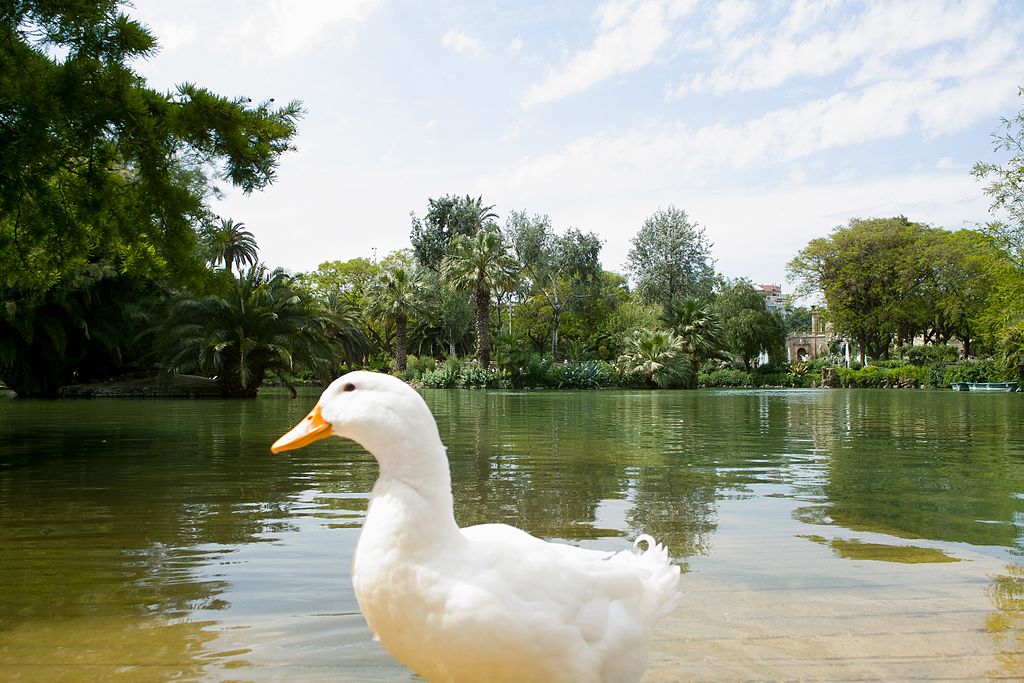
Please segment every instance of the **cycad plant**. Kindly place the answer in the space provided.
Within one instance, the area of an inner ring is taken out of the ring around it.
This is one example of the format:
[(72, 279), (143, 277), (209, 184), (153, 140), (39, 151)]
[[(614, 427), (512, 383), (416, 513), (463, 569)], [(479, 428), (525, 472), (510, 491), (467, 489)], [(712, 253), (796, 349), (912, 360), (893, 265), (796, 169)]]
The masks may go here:
[(241, 272), (237, 279), (232, 279), (225, 292), (197, 298), (185, 292), (172, 301), (169, 320), (159, 330), (165, 372), (193, 372), (215, 377), (227, 396), (254, 397), (269, 372), (285, 381), (284, 373), (308, 368), (320, 376), (329, 376), (344, 352), (332, 334), (343, 328), (337, 316), (322, 306), (300, 296), (293, 287), (289, 276), (281, 268), (271, 272), (262, 264)]
[(442, 264), (442, 278), (454, 289), (472, 292), (476, 319), (476, 358), (482, 367), (489, 367), (491, 352), (490, 307), (492, 291), (499, 287), (508, 287), (517, 279), (518, 263), (511, 255), (499, 232), (495, 229), (485, 228), (472, 237), (458, 236), (453, 242), (451, 251)]
[(667, 388), (684, 384), (690, 368), (690, 362), (683, 350), (681, 340), (671, 331), (655, 329), (636, 330), (627, 341), (626, 350), (619, 356), (617, 363), (623, 372), (642, 376), (646, 385), (652, 388)]

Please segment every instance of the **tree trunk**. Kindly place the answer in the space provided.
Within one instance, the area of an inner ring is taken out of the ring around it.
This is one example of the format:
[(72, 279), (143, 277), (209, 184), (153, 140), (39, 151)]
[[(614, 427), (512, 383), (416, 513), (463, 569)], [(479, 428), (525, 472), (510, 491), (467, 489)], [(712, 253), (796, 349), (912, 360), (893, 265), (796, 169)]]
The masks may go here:
[(553, 317), (552, 328), (553, 328), (552, 335), (552, 343), (551, 347), (552, 351), (552, 358), (557, 362), (558, 354), (559, 335), (560, 317), (561, 310), (558, 308), (552, 308)]
[(490, 337), (490, 298), (489, 291), (478, 287), (474, 296), (476, 311), (476, 330), (477, 334), (476, 347), (476, 357), (481, 366), (485, 368), (489, 367), (491, 350)]
[(400, 315), (395, 318), (396, 327), (394, 345), (394, 352), (396, 367), (398, 372), (404, 372), (406, 368), (407, 358), (407, 344), (406, 335), (407, 319), (405, 315)]

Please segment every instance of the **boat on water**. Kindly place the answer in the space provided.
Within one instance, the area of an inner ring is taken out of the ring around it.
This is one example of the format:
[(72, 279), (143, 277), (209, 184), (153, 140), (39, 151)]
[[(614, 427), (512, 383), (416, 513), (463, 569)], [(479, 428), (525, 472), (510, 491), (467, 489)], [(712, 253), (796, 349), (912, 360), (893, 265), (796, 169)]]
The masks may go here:
[(1018, 390), (1018, 382), (1011, 381), (1009, 382), (990, 382), (986, 383), (968, 382), (956, 382), (951, 384), (951, 388), (956, 391), (976, 391), (999, 392), (1012, 392)]

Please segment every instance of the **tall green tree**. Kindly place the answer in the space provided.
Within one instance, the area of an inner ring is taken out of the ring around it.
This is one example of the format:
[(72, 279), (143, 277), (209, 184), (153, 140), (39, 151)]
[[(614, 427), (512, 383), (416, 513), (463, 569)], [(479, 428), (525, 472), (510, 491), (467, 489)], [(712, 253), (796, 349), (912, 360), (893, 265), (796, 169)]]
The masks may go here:
[(657, 211), (647, 219), (631, 242), (632, 246), (627, 257), (626, 268), (641, 299), (649, 303), (658, 303), (666, 307), (684, 298), (706, 300), (710, 298), (715, 282), (714, 263), (710, 253), (711, 245), (704, 228), (692, 222), (684, 210), (670, 206), (666, 209)]
[[(110, 298), (114, 293), (150, 288), (165, 280), (175, 287), (202, 276), (195, 228), (210, 215), (205, 203), (215, 179), (223, 179), (249, 193), (274, 181), (279, 156), (291, 148), (302, 106), (296, 101), (275, 109), (267, 102), (253, 105), (246, 99), (226, 99), (194, 84), (183, 84), (170, 94), (154, 91), (132, 68), (130, 62), (155, 55), (156, 39), (121, 9), (126, 3), (110, 0), (53, 3), (40, 0), (21, 0), (0, 6), (0, 303), (0, 338), (16, 334), (22, 341), (0, 359), (0, 375), (19, 391), (52, 393), (57, 385), (88, 374), (88, 368), (71, 359), (86, 359), (108, 367), (117, 354), (104, 358), (83, 351), (106, 310), (131, 308)], [(59, 301), (106, 299), (104, 312), (88, 307), (77, 309), (76, 332), (69, 333)], [(120, 327), (129, 335), (135, 332), (127, 318)], [(49, 330), (47, 344), (32, 330)], [(113, 346), (123, 350), (131, 346), (123, 339)]]
[(898, 216), (893, 218), (852, 219), (847, 226), (836, 227), (830, 236), (811, 240), (787, 266), (790, 277), (798, 283), (798, 291), (803, 294), (822, 293), (826, 301), (829, 319), (838, 334), (851, 337), (865, 353), (876, 359), (887, 358), (894, 338), (909, 340), (928, 325), (927, 286), (934, 267), (929, 257), (939, 231)]
[(233, 273), (236, 268), (255, 265), (258, 260), (258, 246), (253, 235), (242, 222), (237, 223), (231, 219), (218, 218), (218, 224), (209, 226), (203, 231), (202, 238), (209, 253), (209, 262), (215, 266), (222, 264), (229, 275)]
[(412, 228), (411, 239), (414, 257), (420, 265), (435, 271), (440, 269), (443, 260), (450, 252), (457, 236), (473, 237), (478, 232), (493, 223), (497, 216), (491, 205), (484, 205), (482, 197), (445, 195), (441, 198), (428, 200), (428, 209), (423, 219), (419, 219), (415, 214), (411, 215)]
[(397, 265), (382, 270), (379, 276), (370, 289), (368, 310), (369, 314), (382, 318), (394, 325), (393, 355), (398, 372), (406, 370), (408, 350), (408, 328), (409, 318), (424, 309), (424, 281), (419, 271), (412, 267)]
[(810, 309), (800, 306), (790, 308), (785, 318), (786, 329), (787, 333), (808, 333), (812, 331), (813, 318)]
[(602, 271), (599, 259), (602, 244), (598, 235), (570, 228), (560, 235), (553, 231), (549, 217), (537, 215), (530, 217), (524, 211), (510, 213), (506, 228), (516, 256), (530, 282), (532, 293), (542, 298), (551, 313), (551, 354), (558, 355), (559, 333), (562, 316), (573, 304), (592, 295)]
[(340, 356), (337, 340), (348, 324), (336, 314), (300, 295), (291, 282), (291, 278), (281, 269), (271, 271), (259, 264), (231, 279), (225, 292), (198, 297), (184, 291), (173, 299), (167, 320), (156, 331), (159, 337), (164, 368), (168, 372), (194, 372), (216, 377), (226, 396), (253, 398), (268, 374), (273, 373), (285, 382), (284, 373), (304, 369), (311, 370), (321, 377), (333, 376)]
[(927, 326), (923, 333), (926, 341), (945, 344), (953, 338), (961, 342), (964, 355), (968, 357), (975, 355), (977, 342), (986, 335), (985, 311), (989, 306), (999, 282), (999, 274), (1012, 266), (1012, 262), (996, 245), (992, 237), (973, 230), (962, 230), (955, 232), (937, 232), (933, 234), (927, 258), (932, 265), (924, 290), (925, 308), (928, 317)]
[(780, 315), (767, 310), (764, 293), (754, 290), (749, 280), (739, 279), (730, 284), (720, 293), (715, 302), (715, 309), (722, 322), (722, 333), (727, 349), (740, 358), (748, 371), (752, 368), (753, 362), (762, 352), (767, 352), (770, 360), (775, 361), (780, 360), (785, 347), (785, 325)]
[[(1001, 118), (1002, 130), (993, 135), (995, 152), (1009, 156), (1003, 164), (977, 161), (971, 173), (978, 179), (987, 182), (983, 191), (991, 198), (991, 210), (998, 221), (987, 226), (990, 233), (1000, 240), (1004, 249), (1016, 260), (1018, 266), (1024, 267), (1024, 108), (1014, 116)], [(1024, 98), (1024, 88), (1019, 88), (1018, 94)]]
[(476, 317), (476, 358), (483, 368), (489, 366), (491, 354), (491, 323), (490, 318), (491, 292), (502, 283), (508, 283), (517, 279), (518, 263), (510, 254), (501, 234), (497, 230), (486, 229), (478, 232), (472, 238), (461, 235), (454, 241), (451, 252), (443, 263), (442, 276), (454, 289), (472, 292)]
[[(988, 338), (998, 349), (1009, 369), (1023, 379), (1024, 353), (1021, 342), (1024, 337), (1024, 108), (1015, 115), (1002, 119), (1002, 130), (994, 135), (995, 151), (1008, 156), (1004, 163), (978, 162), (973, 169), (974, 176), (988, 182), (984, 190), (991, 199), (991, 211), (997, 220), (984, 227), (985, 232), (992, 237), (1009, 260), (1009, 264), (996, 265), (991, 270), (995, 277), (992, 295), (983, 317)], [(1019, 88), (1019, 95), (1024, 97), (1024, 88)]]

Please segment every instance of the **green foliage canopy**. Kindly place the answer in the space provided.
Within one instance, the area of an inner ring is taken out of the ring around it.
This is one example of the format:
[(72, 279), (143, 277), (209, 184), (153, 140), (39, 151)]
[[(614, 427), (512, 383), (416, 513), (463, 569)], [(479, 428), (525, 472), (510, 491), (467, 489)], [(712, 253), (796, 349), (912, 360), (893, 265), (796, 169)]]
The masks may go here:
[(0, 338), (7, 340), (0, 352), (0, 375), (22, 394), (52, 394), (60, 384), (87, 377), (86, 357), (106, 368), (129, 348), (137, 327), (122, 320), (122, 337), (103, 343), (110, 353), (105, 359), (84, 351), (99, 325), (98, 310), (89, 305), (73, 310), (80, 302), (104, 300), (107, 308), (128, 311), (127, 302), (111, 299), (121, 294), (134, 297), (167, 279), (179, 284), (204, 275), (197, 253), (196, 227), (209, 218), (205, 202), (213, 190), (212, 179), (221, 178), (249, 193), (274, 181), (279, 155), (291, 148), (302, 106), (296, 101), (275, 109), (267, 102), (252, 106), (247, 98), (229, 100), (193, 84), (181, 84), (174, 93), (157, 93), (133, 70), (129, 62), (154, 55), (157, 41), (144, 26), (126, 16), (117, 0), (81, 0), (58, 3), (22, 0), (0, 7), (0, 303)]
[(713, 261), (710, 254), (711, 245), (704, 228), (691, 222), (684, 210), (669, 205), (668, 209), (659, 210), (649, 217), (633, 239), (627, 258), (626, 268), (635, 284), (637, 294), (646, 302), (660, 304), (666, 307), (684, 298), (706, 300), (710, 298), (715, 281)]
[(287, 274), (279, 269), (272, 272), (260, 264), (230, 280), (225, 292), (198, 297), (184, 291), (172, 300), (169, 316), (157, 333), (164, 346), (161, 350), (167, 372), (196, 372), (216, 377), (227, 396), (254, 397), (269, 371), (283, 378), (283, 373), (303, 368), (311, 370), (321, 378), (332, 377), (342, 351), (338, 348), (339, 338), (349, 326), (348, 321), (298, 293)]
[(493, 206), (484, 206), (482, 196), (474, 198), (469, 195), (462, 197), (446, 195), (438, 199), (430, 198), (428, 202), (428, 209), (423, 219), (419, 219), (415, 214), (411, 215), (412, 229), (410, 237), (415, 258), (420, 265), (436, 271), (440, 269), (443, 259), (450, 253), (453, 243), (458, 236), (472, 237), (483, 228), (493, 223), (497, 216), (493, 211)]
[(902, 216), (893, 218), (857, 219), (835, 229), (830, 236), (812, 240), (787, 266), (801, 293), (822, 292), (827, 303), (829, 319), (837, 333), (850, 336), (871, 358), (887, 358), (893, 341), (909, 343), (917, 334), (940, 344), (954, 338), (963, 342), (968, 353), (979, 334), (983, 315), (997, 283), (993, 273), (1006, 264), (1005, 257), (994, 245), (993, 240), (973, 231), (950, 232), (915, 223)]
[(525, 211), (513, 212), (508, 218), (506, 230), (516, 256), (529, 280), (529, 293), (543, 300), (551, 315), (551, 354), (558, 355), (560, 324), (564, 312), (575, 303), (592, 296), (602, 271), (599, 259), (602, 242), (594, 232), (585, 233), (572, 227), (561, 234), (554, 232), (549, 217), (537, 215), (530, 217)]
[(738, 356), (743, 362), (745, 369), (749, 371), (755, 358), (763, 351), (767, 352), (770, 360), (774, 362), (781, 359), (784, 351), (786, 335), (784, 322), (778, 314), (766, 310), (764, 293), (754, 290), (749, 280), (739, 279), (724, 288), (715, 301), (715, 309), (721, 321), (722, 336), (727, 349)]

